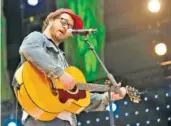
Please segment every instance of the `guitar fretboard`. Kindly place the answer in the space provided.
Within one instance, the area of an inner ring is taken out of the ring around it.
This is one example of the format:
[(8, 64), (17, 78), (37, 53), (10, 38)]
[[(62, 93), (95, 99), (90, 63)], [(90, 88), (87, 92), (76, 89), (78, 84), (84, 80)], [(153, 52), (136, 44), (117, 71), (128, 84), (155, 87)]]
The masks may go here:
[[(108, 85), (104, 85), (88, 83), (84, 84), (85, 83), (78, 83), (77, 86), (78, 89), (81, 90), (87, 90), (91, 92), (92, 91), (103, 92), (107, 92), (109, 90), (109, 86)], [(132, 100), (133, 101), (136, 103), (137, 103), (141, 100), (140, 95), (138, 91), (131, 87), (127, 88), (127, 93), (128, 95)], [(111, 90), (112, 92), (116, 92), (120, 93), (119, 92), (120, 87), (113, 87), (112, 85)], [(121, 96), (123, 95), (121, 94), (120, 94)]]
[[(109, 86), (105, 85), (96, 84), (88, 83), (84, 84), (82, 83), (78, 83), (77, 86), (78, 89), (81, 90), (95, 91), (101, 92), (105, 92), (109, 90)], [(117, 90), (118, 89), (113, 87), (111, 88), (113, 92)]]

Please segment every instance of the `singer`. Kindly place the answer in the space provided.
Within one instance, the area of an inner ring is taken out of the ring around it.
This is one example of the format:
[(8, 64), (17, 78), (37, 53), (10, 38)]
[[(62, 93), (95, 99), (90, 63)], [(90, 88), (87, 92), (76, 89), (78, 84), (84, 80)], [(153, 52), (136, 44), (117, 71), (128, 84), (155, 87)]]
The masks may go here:
[[(21, 57), (21, 61), (22, 65), (26, 60), (30, 62), (37, 68), (42, 72), (47, 75), (48, 78), (52, 80), (58, 79), (65, 89), (70, 90), (71, 90), (75, 87), (76, 83), (76, 82), (70, 75), (65, 72), (64, 73), (64, 68), (68, 67), (68, 64), (64, 56), (63, 57), (63, 53), (60, 49), (58, 45), (70, 36), (70, 33), (75, 34), (83, 34), (83, 30), (82, 32), (77, 32), (70, 30), (72, 31), (67, 32), (68, 29), (82, 30), (83, 28), (83, 22), (81, 18), (72, 12), (72, 10), (66, 9), (60, 9), (50, 13), (46, 18), (43, 24), (42, 30), (42, 34), (41, 32), (37, 32), (35, 31), (26, 36), (21, 45), (19, 49), (19, 52)], [(30, 115), (25, 111), (23, 110), (22, 122), (24, 126), (76, 126), (77, 124), (76, 116), (72, 113), (65, 111), (64, 111), (57, 115), (57, 116), (54, 120), (48, 121), (44, 121), (36, 120)], [(95, 93), (91, 93), (91, 102), (84, 111), (101, 111), (105, 110), (105, 105), (108, 104), (108, 97), (107, 93), (101, 94)], [(112, 99), (114, 100), (118, 100), (123, 99), (126, 94), (126, 90), (124, 87), (120, 87), (120, 89), (123, 95), (123, 97), (116, 93), (112, 93)], [(13, 81), (13, 85), (14, 85), (18, 82), (14, 81)], [(15, 81), (15, 76), (14, 79)]]

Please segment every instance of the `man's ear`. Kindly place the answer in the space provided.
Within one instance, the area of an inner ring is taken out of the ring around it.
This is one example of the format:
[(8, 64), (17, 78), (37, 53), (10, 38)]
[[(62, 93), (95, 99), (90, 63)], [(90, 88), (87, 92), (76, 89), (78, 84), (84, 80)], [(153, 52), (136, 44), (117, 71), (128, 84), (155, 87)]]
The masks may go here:
[(51, 25), (54, 21), (54, 19), (49, 19), (49, 23), (47, 23)]

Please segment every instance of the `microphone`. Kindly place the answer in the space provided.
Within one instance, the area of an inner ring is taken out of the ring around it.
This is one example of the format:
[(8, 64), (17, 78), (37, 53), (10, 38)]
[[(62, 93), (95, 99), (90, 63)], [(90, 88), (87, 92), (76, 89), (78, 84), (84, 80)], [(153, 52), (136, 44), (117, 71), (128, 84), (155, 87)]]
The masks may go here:
[(80, 30), (74, 29), (69, 29), (68, 28), (67, 33), (69, 36), (81, 35), (85, 36), (86, 35), (95, 33), (97, 30), (98, 29), (78, 29)]

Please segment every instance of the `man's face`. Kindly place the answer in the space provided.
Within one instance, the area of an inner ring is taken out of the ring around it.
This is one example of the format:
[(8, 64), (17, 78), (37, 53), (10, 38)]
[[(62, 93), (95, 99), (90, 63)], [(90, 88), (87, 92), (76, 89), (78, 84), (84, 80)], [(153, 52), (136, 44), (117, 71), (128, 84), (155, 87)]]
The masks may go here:
[(51, 26), (50, 29), (50, 33), (53, 39), (60, 41), (60, 42), (64, 40), (69, 37), (67, 34), (67, 29), (72, 29), (74, 25), (74, 21), (70, 15), (66, 13), (62, 13), (59, 17), (51, 21), (50, 22)]

